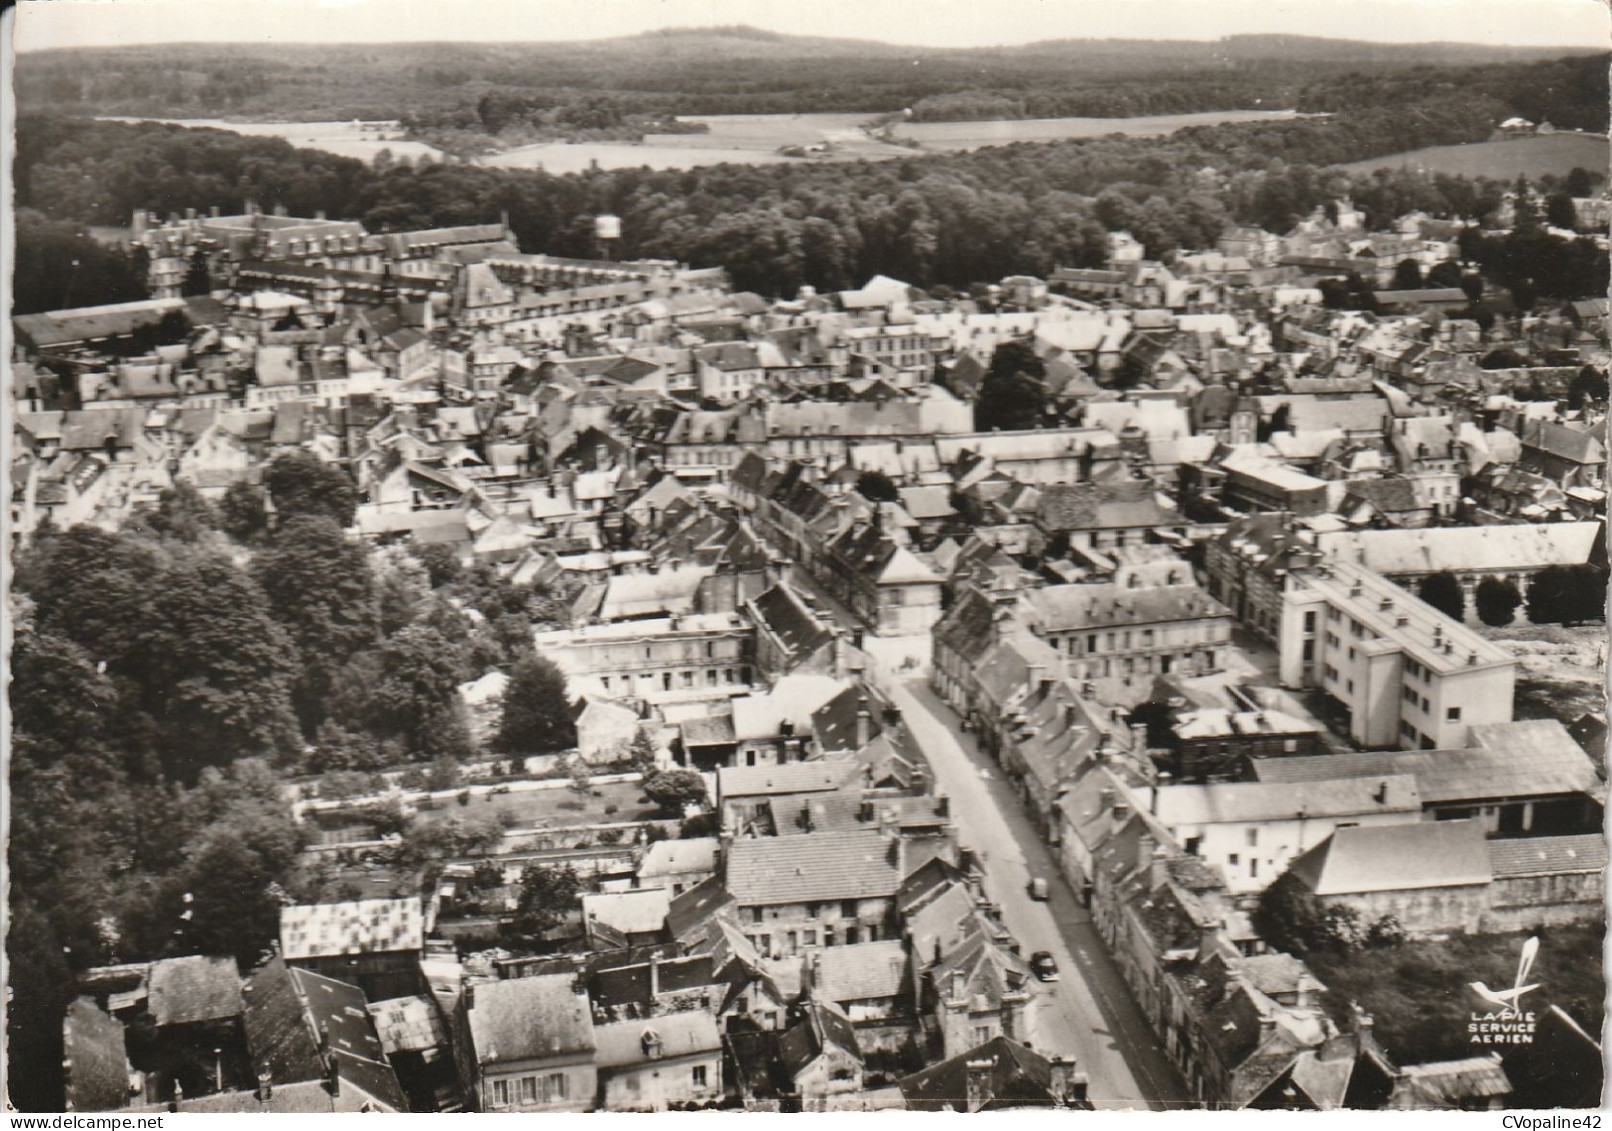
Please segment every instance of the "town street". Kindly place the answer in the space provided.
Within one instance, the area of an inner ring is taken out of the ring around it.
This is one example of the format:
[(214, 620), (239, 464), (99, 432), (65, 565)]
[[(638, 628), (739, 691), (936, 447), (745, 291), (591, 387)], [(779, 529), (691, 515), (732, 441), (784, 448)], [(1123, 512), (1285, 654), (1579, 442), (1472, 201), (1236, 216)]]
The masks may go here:
[[(1188, 1093), (1133, 1000), (1087, 913), (1056, 867), (1053, 852), (1038, 836), (1013, 789), (990, 760), (960, 728), (958, 718), (920, 678), (896, 679), (877, 662), (869, 674), (892, 696), (935, 773), (937, 790), (950, 796), (961, 843), (984, 856), (989, 896), (1001, 906), (1003, 921), (1027, 955), (1044, 949), (1054, 955), (1063, 977), (1057, 983), (1037, 983), (1031, 1039), (1038, 1051), (1072, 1053), (1089, 1079), (1090, 1099), (1100, 1109), (1147, 1107), (1158, 1110), (1189, 1105)], [(1026, 887), (1031, 875), (1047, 878), (1052, 899), (1043, 904), (1030, 899)]]

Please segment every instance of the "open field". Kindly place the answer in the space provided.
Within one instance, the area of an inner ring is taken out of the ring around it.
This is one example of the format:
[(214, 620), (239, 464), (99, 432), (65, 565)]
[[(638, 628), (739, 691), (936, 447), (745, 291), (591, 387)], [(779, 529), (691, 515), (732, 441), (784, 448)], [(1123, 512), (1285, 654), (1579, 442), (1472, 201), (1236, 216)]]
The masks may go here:
[(1298, 115), (1293, 111), (1232, 110), (1197, 113), (1123, 118), (1070, 118), (1018, 120), (904, 123), (895, 129), (896, 136), (914, 139), (928, 149), (947, 151), (966, 151), (988, 146), (1025, 142), (1041, 142), (1099, 137), (1117, 133), (1129, 136), (1164, 136), (1183, 128), (1245, 122), (1290, 120)]
[(1529, 624), (1520, 609), (1516, 623), (1502, 628), (1474, 626), (1483, 636), (1501, 645), (1519, 659), (1515, 712), (1519, 719), (1556, 718), (1569, 726), (1585, 713), (1604, 711), (1604, 675), (1607, 645), (1606, 625), (1598, 624), (1570, 626)]
[(1432, 173), (1511, 180), (1520, 175), (1534, 177), (1548, 173), (1562, 176), (1575, 167), (1604, 172), (1609, 164), (1609, 140), (1601, 135), (1566, 132), (1553, 134), (1461, 145), (1432, 147), (1375, 158), (1342, 167), (1351, 172), (1368, 172), (1381, 168), (1394, 169), (1405, 168)]
[[(648, 134), (642, 144), (614, 142), (550, 143), (528, 146), (483, 159), (484, 164), (501, 167), (541, 168), (556, 174), (584, 171), (596, 164), (603, 169), (643, 166), (661, 169), (686, 169), (718, 163), (768, 164), (814, 160), (878, 160), (911, 156), (916, 153), (971, 151), (985, 146), (1098, 137), (1116, 133), (1134, 136), (1160, 136), (1191, 126), (1250, 121), (1285, 120), (1294, 116), (1293, 111), (1229, 111), (1207, 113), (1125, 118), (1073, 118), (945, 123), (907, 123), (896, 128), (897, 136), (919, 143), (917, 149), (874, 140), (858, 128), (875, 116), (871, 113), (846, 113), (692, 116), (685, 120), (705, 123), (710, 131), (703, 134)], [(776, 152), (782, 146), (831, 145), (829, 153), (810, 158), (786, 157)]]
[(1456, 935), (1440, 941), (1411, 942), (1396, 947), (1343, 953), (1314, 951), (1304, 958), (1327, 988), (1334, 1010), (1345, 1011), (1353, 1000), (1375, 1017), (1375, 1034), (1390, 1055), (1408, 1063), (1470, 1056), (1481, 1050), (1470, 1044), (1466, 1028), (1472, 1011), (1484, 1005), (1467, 984), (1480, 979), (1491, 985), (1510, 985), (1516, 972), (1517, 956), (1526, 937), (1537, 932), (1542, 942), (1533, 977), (1542, 987), (1527, 1003), (1536, 1013), (1552, 1003), (1561, 1007), (1590, 1032), (1599, 1035), (1603, 1014), (1602, 929), (1581, 926), (1494, 935)]
[(112, 121), (156, 121), (193, 128), (211, 128), (229, 131), (248, 136), (270, 136), (283, 138), (295, 146), (316, 149), (369, 162), (383, 149), (390, 149), (394, 157), (429, 155), (433, 158), (441, 158), (441, 152), (422, 142), (398, 139), (388, 140), (390, 136), (372, 129), (365, 129), (351, 122), (263, 122), (253, 123), (233, 122), (220, 119), (180, 119), (108, 117)]

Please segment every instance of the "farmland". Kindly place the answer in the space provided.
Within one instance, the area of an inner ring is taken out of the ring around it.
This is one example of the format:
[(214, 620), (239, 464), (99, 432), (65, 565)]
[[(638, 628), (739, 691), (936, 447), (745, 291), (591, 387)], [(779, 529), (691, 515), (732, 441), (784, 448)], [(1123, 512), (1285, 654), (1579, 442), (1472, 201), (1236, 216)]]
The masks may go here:
[(1535, 177), (1548, 173), (1562, 176), (1578, 166), (1592, 171), (1605, 171), (1609, 161), (1609, 142), (1605, 136), (1583, 133), (1560, 132), (1552, 134), (1460, 145), (1432, 147), (1384, 156), (1343, 166), (1347, 171), (1365, 173), (1378, 169), (1410, 169), (1429, 173), (1511, 180), (1519, 176)]
[(221, 119), (148, 119), (125, 117), (107, 117), (112, 121), (156, 121), (193, 128), (213, 128), (255, 137), (279, 137), (299, 147), (315, 149), (368, 162), (383, 149), (389, 149), (394, 157), (416, 158), (425, 155), (439, 159), (442, 154), (430, 146), (417, 141), (403, 140), (396, 130), (382, 130), (352, 122), (234, 122)]
[(931, 152), (961, 152), (996, 145), (1088, 138), (1117, 134), (1133, 136), (1162, 136), (1190, 126), (1249, 121), (1283, 120), (1295, 116), (1289, 111), (1226, 111), (1220, 112), (1123, 118), (1072, 118), (901, 124), (894, 133), (904, 144), (892, 144), (871, 138), (860, 128), (873, 114), (851, 113), (727, 115), (687, 118), (708, 125), (707, 134), (647, 134), (642, 144), (612, 142), (568, 144), (554, 143), (524, 147), (484, 159), (483, 164), (504, 167), (540, 168), (556, 174), (584, 171), (595, 163), (605, 169), (643, 166), (668, 169), (685, 169), (724, 162), (757, 165), (803, 160), (777, 153), (784, 146), (828, 146), (828, 151), (807, 160), (878, 160)]
[(1298, 116), (1292, 111), (1229, 110), (1212, 112), (1118, 118), (1073, 117), (1048, 119), (905, 123), (895, 129), (896, 136), (917, 142), (927, 149), (943, 151), (967, 151), (994, 145), (1092, 138), (1116, 134), (1141, 137), (1165, 136), (1183, 128), (1244, 122), (1285, 120)]

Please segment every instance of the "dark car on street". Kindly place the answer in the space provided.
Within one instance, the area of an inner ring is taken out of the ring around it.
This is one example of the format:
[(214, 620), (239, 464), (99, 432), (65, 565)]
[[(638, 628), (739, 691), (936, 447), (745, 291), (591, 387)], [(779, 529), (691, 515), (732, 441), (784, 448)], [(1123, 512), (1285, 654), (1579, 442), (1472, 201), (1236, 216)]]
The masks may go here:
[(1060, 975), (1056, 961), (1050, 953), (1045, 951), (1040, 951), (1032, 954), (1029, 960), (1029, 965), (1033, 974), (1042, 982), (1051, 982), (1059, 980)]

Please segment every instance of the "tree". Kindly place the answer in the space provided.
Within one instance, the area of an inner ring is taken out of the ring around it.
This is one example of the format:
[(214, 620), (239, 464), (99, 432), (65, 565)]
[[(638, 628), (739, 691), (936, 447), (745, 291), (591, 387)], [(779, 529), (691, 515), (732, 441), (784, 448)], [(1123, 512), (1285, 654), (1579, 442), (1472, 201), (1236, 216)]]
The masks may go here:
[(1485, 284), (1481, 275), (1474, 273), (1469, 273), (1462, 276), (1460, 282), (1460, 287), (1471, 303), (1478, 303), (1482, 298), (1485, 291)]
[(357, 502), (357, 492), (350, 478), (338, 469), (325, 465), (310, 453), (298, 451), (279, 455), (265, 469), (264, 484), (281, 523), (294, 515), (327, 516), (343, 529), (353, 525)]
[(211, 287), (210, 271), (207, 256), (204, 250), (197, 248), (191, 255), (183, 285), (183, 294), (188, 297), (204, 296), (210, 293)]
[(1571, 231), (1576, 227), (1577, 219), (1576, 211), (1572, 198), (1565, 193), (1553, 193), (1546, 198), (1546, 223), (1551, 226)]
[(1606, 595), (1606, 572), (1589, 564), (1568, 566), (1549, 566), (1535, 574), (1529, 584), (1527, 596), (1527, 614), (1530, 622), (1571, 624), (1600, 619), (1605, 615)]
[(180, 481), (173, 486), (162, 490), (156, 508), (144, 508), (131, 516), (130, 528), (144, 531), (157, 538), (169, 538), (192, 544), (201, 542), (209, 531), (220, 529), (220, 518), (217, 509), (188, 482)]
[(270, 611), (295, 641), (302, 664), (296, 686), (296, 704), (306, 732), (311, 734), (322, 719), (331, 676), (359, 650), (374, 644), (378, 638), (378, 606), (367, 552), (361, 544), (350, 540), (330, 518), (296, 513), (280, 526), (271, 542), (256, 554), (250, 570), (268, 599)]
[(860, 473), (856, 482), (856, 490), (865, 498), (874, 502), (899, 502), (900, 498), (899, 492), (894, 482), (888, 475), (876, 469), (870, 469)]
[(461, 758), (471, 753), (472, 746), (458, 688), (461, 660), (458, 649), (442, 633), (426, 625), (415, 624), (406, 627), (385, 642), (379, 650), (359, 652), (334, 676), (327, 701), (328, 716), (346, 729), (367, 731), (404, 757), (424, 762), (444, 755)]
[(1608, 399), (1608, 379), (1606, 373), (1591, 366), (1583, 366), (1574, 377), (1569, 388), (1568, 404), (1570, 409), (1577, 410), (1582, 409), (1588, 401), (1603, 405)]
[(231, 537), (244, 544), (253, 542), (267, 530), (268, 518), (263, 493), (260, 488), (244, 481), (237, 481), (228, 488), (217, 506), (219, 528)]
[(1392, 289), (1399, 290), (1415, 290), (1421, 288), (1423, 284), (1423, 278), (1421, 268), (1417, 261), (1408, 258), (1400, 261), (1396, 266), (1393, 277)]
[(1513, 622), (1516, 608), (1522, 604), (1522, 596), (1513, 582), (1493, 577), (1485, 577), (1479, 582), (1474, 595), (1476, 612), (1482, 623), (1494, 627), (1503, 627)]
[(576, 731), (564, 675), (553, 662), (533, 652), (518, 661), (512, 671), (504, 693), (502, 717), (496, 743), (499, 749), (512, 753), (546, 753), (575, 747)]
[(1428, 270), (1426, 281), (1427, 286), (1438, 288), (1462, 288), (1462, 273), (1459, 265), (1454, 260), (1443, 260)]
[(643, 788), (646, 795), (665, 812), (680, 815), (687, 806), (706, 803), (707, 797), (704, 781), (697, 772), (684, 769), (655, 771), (643, 780)]
[(989, 369), (981, 384), (979, 397), (975, 405), (975, 427), (982, 431), (997, 429), (1023, 430), (1036, 428), (1043, 423), (1048, 394), (1044, 385), (1045, 366), (1027, 343), (1015, 340), (1000, 344), (994, 351)]
[(430, 586), (434, 589), (450, 584), (459, 578), (463, 572), (463, 565), (457, 552), (450, 546), (440, 543), (432, 543), (421, 546), (414, 546), (411, 551), (426, 571)]
[(1582, 167), (1574, 167), (1563, 181), (1563, 190), (1570, 197), (1584, 198), (1590, 196), (1594, 190), (1596, 174), (1592, 174)]
[(580, 880), (571, 865), (547, 866), (527, 865), (522, 871), (515, 915), (511, 920), (501, 925), (501, 933), (518, 940), (534, 942), (563, 922), (576, 907), (581, 893)]
[(1465, 613), (1465, 595), (1459, 579), (1449, 571), (1440, 571), (1424, 577), (1418, 587), (1418, 596), (1425, 602), (1455, 621), (1461, 621)]

